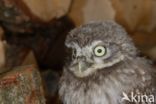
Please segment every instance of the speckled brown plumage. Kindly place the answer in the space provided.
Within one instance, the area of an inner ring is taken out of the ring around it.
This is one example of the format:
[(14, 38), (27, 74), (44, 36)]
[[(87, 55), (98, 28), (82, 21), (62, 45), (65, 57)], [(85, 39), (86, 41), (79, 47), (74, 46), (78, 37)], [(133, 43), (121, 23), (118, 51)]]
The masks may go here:
[[(107, 21), (105, 22), (94, 22), (87, 24), (81, 26), (75, 29), (70, 32), (66, 39), (66, 43), (67, 48), (71, 48), (72, 52), (72, 56), (70, 61), (68, 61), (64, 67), (64, 71), (60, 81), (60, 87), (59, 94), (64, 104), (130, 104), (135, 102), (121, 101), (122, 97), (122, 93), (124, 92), (128, 94), (132, 92), (136, 93), (138, 91), (142, 94), (155, 94), (155, 80), (154, 82), (155, 73), (151, 66), (149, 61), (147, 59), (137, 56), (137, 50), (133, 43), (131, 39), (127, 34), (123, 27), (112, 21)], [(107, 51), (106, 55), (99, 57), (97, 57), (93, 51), (95, 47), (99, 46), (105, 46)]]

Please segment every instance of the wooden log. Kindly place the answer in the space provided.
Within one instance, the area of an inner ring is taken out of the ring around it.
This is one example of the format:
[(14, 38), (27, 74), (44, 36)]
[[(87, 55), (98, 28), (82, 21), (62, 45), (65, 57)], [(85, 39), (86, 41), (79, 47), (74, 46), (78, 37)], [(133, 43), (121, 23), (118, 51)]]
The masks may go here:
[(91, 21), (99, 21), (101, 20), (102, 21), (110, 19), (108, 20), (114, 20), (115, 18), (115, 11), (112, 5), (111, 6), (111, 1), (109, 0), (74, 0), (72, 4), (71, 9), (69, 13), (69, 15), (73, 20), (76, 24), (77, 26), (88, 22)]
[[(0, 68), (4, 67), (6, 58), (5, 55), (5, 51), (4, 42), (0, 40)], [(5, 70), (0, 69), (0, 73), (1, 73)]]
[(4, 31), (2, 27), (0, 27), (0, 40), (2, 41), (4, 37)]
[(19, 45), (11, 44), (7, 44), (6, 47), (6, 54), (5, 52), (6, 56), (6, 64), (5, 65), (6, 69), (10, 70), (14, 67), (21, 66), (25, 58), (28, 54), (30, 50), (26, 48), (21, 45), (17, 46)]
[(15, 68), (11, 71), (0, 75), (0, 103), (3, 104), (45, 104), (45, 100), (44, 95), (41, 78), (39, 73), (35, 66), (23, 66), (21, 67), (17, 67)]
[(74, 0), (72, 4), (71, 9), (69, 13), (69, 15), (77, 25), (83, 24), (90, 21), (95, 20), (93, 21), (104, 20), (114, 20), (116, 21), (125, 27), (128, 31), (128, 32), (132, 33), (136, 31), (143, 31), (150, 32), (155, 31), (156, 26), (155, 17), (156, 19), (156, 14), (155, 10), (156, 1), (154, 0), (144, 0), (144, 2), (141, 1), (143, 0), (134, 0), (136, 1), (128, 0), (84, 0)]
[(5, 49), (5, 45), (4, 41), (1, 41), (0, 39), (0, 74), (1, 73), (5, 71), (1, 69), (2, 68), (4, 67), (6, 62)]
[(115, 17), (117, 21), (126, 27), (129, 32), (133, 32), (137, 30), (139, 27), (143, 25), (144, 26), (148, 25), (150, 23), (151, 13), (151, 6), (152, 0), (144, 0), (144, 2), (141, 1), (143, 0), (134, 0), (136, 1), (128, 0), (111, 0), (112, 2), (112, 4), (116, 12), (116, 16)]
[(155, 62), (156, 62), (156, 46), (154, 47), (152, 47), (148, 52), (147, 50), (146, 55), (147, 53), (150, 58), (151, 59)]
[(67, 13), (70, 6), (71, 0), (17, 0), (15, 1), (22, 2), (27, 6), (27, 7), (31, 13), (33, 15), (38, 17), (42, 20), (47, 22), (55, 18), (59, 18), (63, 16)]
[(0, 20), (1, 24), (7, 32), (7, 33), (11, 32), (22, 33), (32, 33), (32, 30), (33, 32), (35, 28), (47, 26), (47, 25), (52, 23), (55, 22), (56, 19), (60, 18), (66, 14), (70, 5), (71, 0), (0, 0)]
[(14, 0), (0, 0), (0, 19), (1, 25), (7, 33), (12, 32), (21, 32), (19, 33), (27, 32), (31, 32), (32, 30), (30, 29), (33, 25), (31, 20), (29, 16), (28, 16), (20, 9), (16, 6)]
[(6, 51), (5, 48), (6, 50), (5, 43), (7, 43), (3, 40), (4, 36), (4, 31), (2, 27), (0, 27), (0, 69), (1, 67), (0, 72), (1, 74), (2, 72), (6, 71), (1, 69), (5, 66), (6, 61), (6, 57), (5, 54), (6, 56), (5, 51)]
[[(136, 45), (139, 49), (139, 51), (140, 49), (142, 53), (147, 56), (151, 59), (155, 61), (156, 61), (156, 34), (155, 36), (156, 32), (150, 33), (143, 33), (135, 32), (132, 36), (133, 39)], [(148, 39), (148, 43), (147, 41)]]
[(37, 63), (36, 59), (33, 52), (31, 51), (30, 51), (25, 58), (22, 63), (22, 66), (27, 65), (33, 65), (31, 64), (38, 66)]
[(1, 0), (4, 1), (4, 6), (5, 4), (6, 9), (13, 8), (11, 9), (15, 8), (19, 11), (22, 12), (22, 13), (35, 21), (36, 19), (41, 21), (44, 22), (48, 22), (55, 18), (59, 18), (63, 16), (67, 13), (70, 6), (71, 0)]

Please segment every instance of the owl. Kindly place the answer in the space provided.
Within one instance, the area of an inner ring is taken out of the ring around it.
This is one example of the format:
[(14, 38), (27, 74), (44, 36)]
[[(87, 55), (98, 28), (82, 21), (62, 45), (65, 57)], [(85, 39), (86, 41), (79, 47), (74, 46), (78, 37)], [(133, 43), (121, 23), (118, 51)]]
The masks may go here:
[[(64, 104), (146, 104), (150, 104), (154, 102), (150, 97), (155, 95), (155, 72), (151, 65), (150, 61), (138, 55), (138, 51), (132, 41), (123, 27), (113, 21), (107, 21), (103, 22), (92, 22), (81, 26), (72, 30), (66, 37), (65, 44), (69, 53), (68, 59), (65, 63), (63, 72), (62, 76), (60, 80), (59, 94), (61, 99)], [(146, 98), (142, 97), (148, 97)]]

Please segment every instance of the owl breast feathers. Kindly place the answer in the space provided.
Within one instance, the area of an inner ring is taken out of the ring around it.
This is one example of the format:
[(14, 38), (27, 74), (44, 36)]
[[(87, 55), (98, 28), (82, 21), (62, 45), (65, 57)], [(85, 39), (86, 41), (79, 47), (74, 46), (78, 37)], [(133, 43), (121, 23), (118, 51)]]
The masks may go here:
[[(136, 104), (140, 101), (141, 104), (150, 103), (150, 101), (143, 101), (131, 99), (131, 94), (140, 96), (144, 94), (151, 95), (155, 95), (155, 70), (151, 67), (150, 62), (146, 59), (138, 56), (138, 52), (131, 39), (123, 27), (112, 21), (107, 21), (103, 22), (94, 22), (86, 24), (72, 30), (68, 35), (65, 42), (66, 47), (69, 54), (65, 63), (63, 74), (60, 80), (60, 85), (59, 94), (61, 99), (64, 104), (130, 104), (132, 103)], [(126, 96), (129, 99), (125, 99)]]

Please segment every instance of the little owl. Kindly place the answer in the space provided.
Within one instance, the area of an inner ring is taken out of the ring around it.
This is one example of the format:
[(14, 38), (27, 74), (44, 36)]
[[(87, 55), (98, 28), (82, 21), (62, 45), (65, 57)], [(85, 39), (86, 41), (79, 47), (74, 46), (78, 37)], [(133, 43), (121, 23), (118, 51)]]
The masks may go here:
[[(88, 24), (83, 25), (77, 28), (72, 30), (69, 34), (66, 39), (65, 44), (68, 50), (69, 54), (68, 60), (65, 64), (63, 74), (60, 81), (60, 86), (59, 93), (60, 97), (64, 104), (154, 104), (151, 103), (154, 99), (148, 97), (152, 97), (152, 95), (156, 95), (155, 92), (155, 80), (154, 82), (155, 73), (148, 60), (142, 57), (138, 56), (138, 52), (131, 39), (127, 34), (127, 33), (123, 27), (112, 21), (107, 21), (103, 22), (92, 22)], [(145, 94), (147, 96), (141, 96)]]

